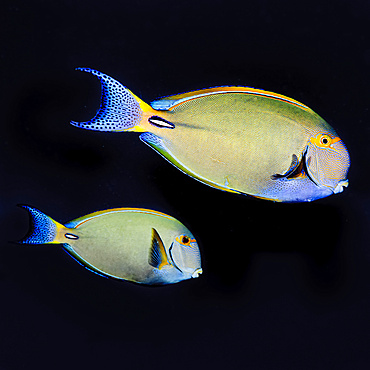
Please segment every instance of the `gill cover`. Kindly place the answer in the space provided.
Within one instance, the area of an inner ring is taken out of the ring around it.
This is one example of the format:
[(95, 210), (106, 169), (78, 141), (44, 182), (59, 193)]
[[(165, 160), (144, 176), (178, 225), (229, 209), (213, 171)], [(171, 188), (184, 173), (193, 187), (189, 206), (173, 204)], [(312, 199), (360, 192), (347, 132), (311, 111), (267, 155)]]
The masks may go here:
[(324, 186), (329, 188), (335, 193), (343, 192), (343, 187), (348, 186), (347, 174), (350, 164), (350, 158), (347, 150), (342, 140), (338, 137), (334, 135), (325, 133), (320, 133), (315, 136), (311, 137), (308, 144), (306, 156), (306, 167), (309, 175), (314, 182), (319, 186)]
[(202, 273), (201, 266), (201, 260), (199, 248), (197, 243), (195, 239), (185, 235), (181, 235), (176, 237), (169, 250), (171, 258), (175, 266), (184, 273), (188, 273), (192, 275), (192, 277), (198, 277), (198, 275)]

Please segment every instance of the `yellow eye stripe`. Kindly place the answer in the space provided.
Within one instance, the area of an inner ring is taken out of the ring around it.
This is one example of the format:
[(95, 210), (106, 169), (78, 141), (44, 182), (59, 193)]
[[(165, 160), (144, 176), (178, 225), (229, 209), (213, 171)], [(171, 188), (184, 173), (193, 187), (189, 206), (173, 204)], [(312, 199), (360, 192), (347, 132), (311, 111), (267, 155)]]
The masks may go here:
[[(193, 238), (193, 239), (184, 235), (179, 235), (181, 236), (178, 236), (174, 239), (182, 245), (188, 246), (197, 241)], [(184, 240), (186, 237), (186, 242), (184, 242)]]
[(327, 148), (331, 146), (333, 144), (342, 140), (338, 137), (335, 137), (333, 138), (326, 134), (319, 134), (315, 136), (317, 137), (311, 137), (309, 141), (318, 147), (322, 147)]

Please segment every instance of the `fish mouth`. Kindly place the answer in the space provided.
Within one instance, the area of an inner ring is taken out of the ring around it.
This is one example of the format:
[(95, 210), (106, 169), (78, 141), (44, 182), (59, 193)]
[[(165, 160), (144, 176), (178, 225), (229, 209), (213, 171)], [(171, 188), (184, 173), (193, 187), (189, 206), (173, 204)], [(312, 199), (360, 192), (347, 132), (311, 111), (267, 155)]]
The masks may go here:
[(343, 180), (339, 181), (335, 188), (333, 190), (334, 194), (340, 193), (343, 192), (344, 188), (347, 187), (348, 187), (349, 183), (348, 179)]
[(192, 277), (193, 278), (198, 278), (199, 276), (199, 275), (203, 273), (203, 270), (200, 268), (199, 268), (193, 272)]

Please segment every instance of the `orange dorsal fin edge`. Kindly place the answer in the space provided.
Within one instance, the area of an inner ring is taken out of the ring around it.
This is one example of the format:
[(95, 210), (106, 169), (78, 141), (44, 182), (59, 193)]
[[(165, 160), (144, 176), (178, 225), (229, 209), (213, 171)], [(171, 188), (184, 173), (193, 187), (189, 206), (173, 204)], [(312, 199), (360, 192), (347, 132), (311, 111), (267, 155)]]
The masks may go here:
[(153, 101), (151, 104), (152, 108), (159, 110), (171, 110), (183, 103), (191, 100), (211, 95), (219, 94), (232, 93), (241, 93), (273, 99), (282, 101), (293, 105), (305, 110), (309, 110), (310, 108), (303, 104), (295, 100), (280, 94), (275, 93), (267, 91), (248, 87), (230, 86), (225, 86), (221, 87), (217, 87), (194, 91), (189, 92), (165, 97), (159, 100)]

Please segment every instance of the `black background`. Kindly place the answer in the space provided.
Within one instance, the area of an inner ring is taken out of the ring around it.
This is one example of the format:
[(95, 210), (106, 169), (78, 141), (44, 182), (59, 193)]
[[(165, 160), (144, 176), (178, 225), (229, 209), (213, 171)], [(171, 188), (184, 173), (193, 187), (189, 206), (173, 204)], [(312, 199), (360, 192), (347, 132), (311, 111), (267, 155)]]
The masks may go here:
[[(1, 221), (0, 264), (0, 369), (151, 368), (276, 369), (369, 369), (370, 260), (369, 237), (369, 76), (370, 58), (369, 35), (370, 7), (368, 1), (227, 1), (26, 1), (2, 1), (0, 16), (1, 116), (0, 211)], [(350, 186), (341, 194), (307, 204), (281, 204), (225, 193), (208, 187), (184, 175), (139, 140), (137, 134), (112, 134), (81, 130), (69, 125), (69, 121), (89, 120), (99, 107), (100, 88), (96, 77), (73, 70), (79, 66), (95, 68), (114, 77), (147, 102), (162, 96), (219, 85), (251, 86), (281, 93), (309, 105), (335, 128), (348, 147), (352, 162), (349, 174)], [(198, 279), (160, 288), (151, 288), (104, 279), (87, 271), (70, 258), (59, 246), (27, 246), (10, 243), (22, 238), (28, 229), (28, 214), (15, 206), (20, 202), (35, 206), (62, 223), (97, 210), (119, 207), (145, 207), (171, 214), (189, 227), (199, 240), (202, 253), (204, 274)]]

